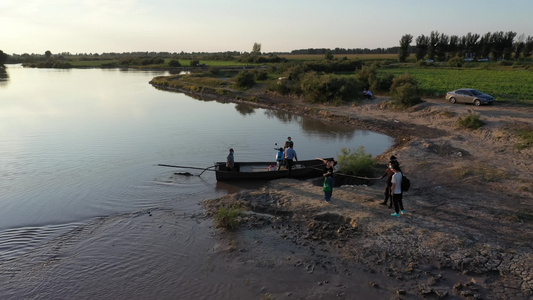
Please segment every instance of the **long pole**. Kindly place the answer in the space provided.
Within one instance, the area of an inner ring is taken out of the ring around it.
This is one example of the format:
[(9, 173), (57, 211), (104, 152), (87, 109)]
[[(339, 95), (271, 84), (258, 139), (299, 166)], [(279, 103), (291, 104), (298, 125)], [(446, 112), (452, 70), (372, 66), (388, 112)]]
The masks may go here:
[[(194, 167), (184, 166), (170, 165), (164, 164), (158, 164), (158, 166), (168, 167), (179, 168), (194, 169), (198, 170), (202, 170), (204, 171), (214, 167), (216, 166), (212, 166), (205, 168)], [(214, 170), (208, 170), (211, 171), (216, 171)]]

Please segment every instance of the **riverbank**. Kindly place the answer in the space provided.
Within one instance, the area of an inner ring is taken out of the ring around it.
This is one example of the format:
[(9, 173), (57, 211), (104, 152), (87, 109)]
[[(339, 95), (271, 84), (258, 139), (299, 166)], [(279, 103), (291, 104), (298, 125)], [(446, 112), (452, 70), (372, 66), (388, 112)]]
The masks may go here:
[[(384, 164), (392, 153), (397, 156), (405, 173), (411, 179), (412, 187), (403, 197), (407, 214), (397, 218), (390, 216), (391, 210), (381, 205), (384, 181), (370, 186), (343, 186), (334, 190), (331, 205), (323, 201), (321, 187), (312, 181), (278, 180), (257, 191), (246, 192), (204, 202), (210, 217), (221, 207), (238, 203), (247, 210), (242, 224), (235, 232), (219, 232), (221, 247), (218, 252), (231, 268), (269, 272), (279, 269), (297, 276), (320, 273), (321, 282), (302, 280), (297, 287), (282, 288), (268, 284), (260, 292), (264, 297), (304, 299), (353, 299), (371, 297), (414, 299), (425, 297), (446, 297), (453, 299), (528, 299), (533, 293), (533, 225), (532, 149), (528, 148), (519, 150), (516, 146), (520, 141), (514, 130), (518, 128), (533, 129), (531, 107), (450, 105), (439, 99), (431, 99), (406, 111), (387, 110), (387, 99), (382, 97), (353, 106), (331, 107), (309, 105), (297, 98), (281, 97), (258, 90), (253, 93), (256, 105), (286, 110), (331, 121), (352, 124), (393, 136), (397, 141), (391, 149), (375, 159)], [(477, 130), (467, 130), (456, 127), (457, 118), (473, 111), (478, 112), (487, 125)], [(369, 277), (366, 285), (353, 288), (357, 279)]]

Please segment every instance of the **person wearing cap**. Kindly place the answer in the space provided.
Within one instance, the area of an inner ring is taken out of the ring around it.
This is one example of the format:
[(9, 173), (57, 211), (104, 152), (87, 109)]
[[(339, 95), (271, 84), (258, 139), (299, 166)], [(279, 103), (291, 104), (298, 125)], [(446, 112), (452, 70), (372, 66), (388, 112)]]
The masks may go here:
[(232, 171), (233, 170), (235, 166), (234, 161), (234, 149), (230, 148), (229, 151), (229, 153), (227, 157), (226, 167), (228, 171)]

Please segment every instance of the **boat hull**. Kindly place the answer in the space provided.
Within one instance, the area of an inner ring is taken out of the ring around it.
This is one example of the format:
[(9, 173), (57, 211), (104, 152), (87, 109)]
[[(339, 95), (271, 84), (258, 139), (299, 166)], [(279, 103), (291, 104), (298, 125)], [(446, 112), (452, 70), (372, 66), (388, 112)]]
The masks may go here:
[(280, 171), (277, 171), (276, 163), (270, 162), (236, 162), (236, 170), (228, 171), (225, 166), (225, 162), (217, 162), (215, 167), (216, 177), (217, 181), (248, 180), (271, 180), (283, 178), (291, 178), (302, 179), (313, 178), (322, 176), (324, 168), (324, 164), (321, 160), (316, 160), (295, 161), (289, 177), (288, 170), (283, 166)]

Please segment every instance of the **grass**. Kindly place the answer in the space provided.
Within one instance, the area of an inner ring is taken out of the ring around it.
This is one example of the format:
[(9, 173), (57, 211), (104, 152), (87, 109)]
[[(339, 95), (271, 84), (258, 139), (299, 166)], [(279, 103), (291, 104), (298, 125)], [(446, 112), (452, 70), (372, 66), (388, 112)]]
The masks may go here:
[(494, 168), (479, 165), (477, 166), (473, 166), (469, 165), (469, 166), (455, 168), (451, 169), (453, 177), (457, 180), (463, 180), (471, 176), (479, 176), (482, 180), (490, 182), (497, 182), (501, 179), (509, 179), (509, 174), (505, 171)]
[(484, 125), (484, 123), (480, 118), (479, 114), (472, 113), (458, 118), (457, 125), (461, 128), (474, 130), (480, 128)]
[(338, 159), (339, 171), (345, 174), (348, 174), (360, 176), (373, 176), (373, 166), (375, 162), (372, 158), (372, 155), (365, 153), (363, 146), (358, 149), (352, 149), (342, 148), (340, 154), (338, 154)]
[(516, 131), (516, 133), (522, 140), (522, 142), (515, 145), (517, 146), (514, 146), (518, 149), (524, 149), (533, 146), (533, 130), (529, 129), (521, 129)]
[(241, 209), (236, 206), (229, 207), (231, 208), (224, 207), (220, 207), (218, 212), (215, 218), (216, 224), (217, 222), (216, 228), (223, 228), (229, 230), (234, 229), (238, 227), (240, 223)]
[(466, 87), (475, 88), (493, 96), (498, 101), (520, 102), (533, 103), (533, 71), (525, 68), (499, 67), (499, 66), (489, 69), (482, 68), (476, 69), (463, 68), (459, 69), (455, 68), (434, 67), (428, 68), (429, 67), (406, 66), (392, 68), (390, 67), (377, 69), (379, 75), (392, 74), (399, 76), (409, 72), (417, 81), (424, 95), (435, 97), (444, 97), (446, 92), (460, 88)]

